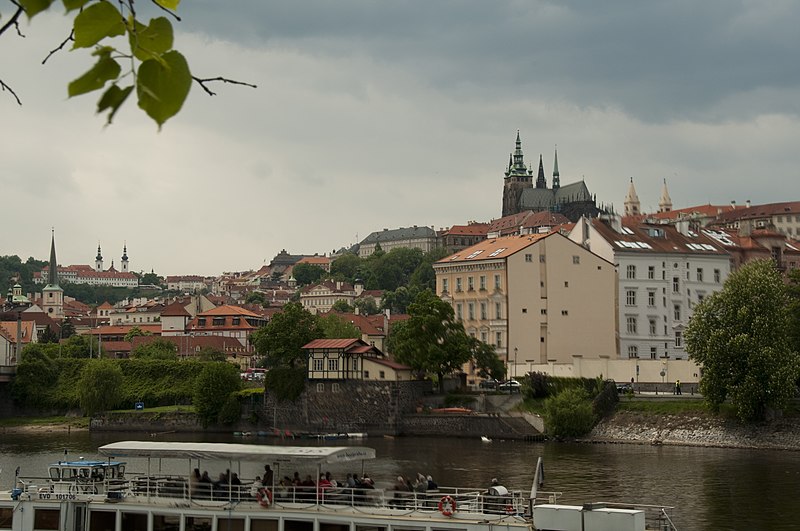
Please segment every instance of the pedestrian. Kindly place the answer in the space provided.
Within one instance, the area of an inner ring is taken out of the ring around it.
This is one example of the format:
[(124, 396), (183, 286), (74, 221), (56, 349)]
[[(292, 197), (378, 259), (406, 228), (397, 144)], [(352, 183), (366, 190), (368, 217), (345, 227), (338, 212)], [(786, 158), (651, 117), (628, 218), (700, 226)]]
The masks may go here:
[(681, 389), (681, 385), (680, 380), (676, 380), (675, 387), (675, 393), (676, 395), (680, 395), (682, 394)]
[(265, 471), (263, 479), (263, 483), (266, 487), (271, 488), (273, 487), (274, 479), (274, 472), (268, 464), (264, 466)]

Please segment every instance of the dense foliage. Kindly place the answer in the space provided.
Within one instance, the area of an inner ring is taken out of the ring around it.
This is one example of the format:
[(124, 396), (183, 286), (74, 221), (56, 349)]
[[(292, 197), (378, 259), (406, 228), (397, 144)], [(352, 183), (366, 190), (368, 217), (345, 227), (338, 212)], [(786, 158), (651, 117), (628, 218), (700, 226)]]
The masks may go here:
[(319, 318), (319, 323), (323, 331), (325, 338), (330, 339), (361, 338), (361, 331), (351, 322), (334, 313), (331, 313)]
[(747, 263), (728, 277), (722, 290), (706, 298), (697, 306), (685, 332), (687, 353), (701, 368), (700, 391), (712, 409), (716, 410), (728, 399), (743, 422), (764, 419), (770, 410), (782, 410), (796, 391), (796, 384), (800, 371), (800, 359), (790, 343), (788, 332), (795, 317), (790, 315), (790, 300), (786, 285), (770, 259)]
[(545, 411), (544, 417), (548, 433), (556, 437), (579, 437), (588, 433), (595, 425), (595, 416), (588, 394), (582, 389), (578, 387), (573, 387), (564, 390), (556, 395), (545, 400), (544, 407)]
[(131, 357), (135, 359), (149, 359), (172, 360), (177, 360), (178, 352), (177, 346), (173, 343), (165, 339), (159, 337), (154, 340), (147, 343), (143, 343), (135, 347), (131, 353)]
[(118, 364), (108, 359), (91, 360), (83, 366), (78, 383), (80, 406), (85, 415), (91, 416), (96, 413), (112, 409), (120, 402), (120, 389), (123, 377), (122, 372)]
[(324, 332), (317, 317), (306, 310), (299, 303), (288, 303), (283, 307), (283, 311), (274, 315), (270, 320), (267, 325), (255, 331), (251, 336), (250, 340), (259, 354), (265, 357), (265, 364), (269, 367), (307, 367), (307, 356), (302, 347), (313, 340), (324, 337)]
[(294, 400), (300, 397), (305, 388), (307, 372), (305, 368), (275, 367), (266, 373), (265, 382), (266, 392), (274, 396), (277, 401)]
[(32, 293), (42, 288), (33, 283), (33, 274), (42, 270), (47, 263), (30, 257), (23, 263), (18, 255), (6, 255), (0, 257), (0, 288), (4, 297), (8, 289), (13, 287), (15, 282), (11, 279), (17, 279), (22, 288), (24, 294)]
[(232, 410), (236, 411), (234, 420), (238, 419), (238, 399), (232, 395), (240, 390), (242, 384), (237, 367), (231, 364), (223, 362), (211, 362), (205, 364), (195, 380), (193, 398), (192, 402), (201, 421), (205, 426), (217, 422), (231, 422)]

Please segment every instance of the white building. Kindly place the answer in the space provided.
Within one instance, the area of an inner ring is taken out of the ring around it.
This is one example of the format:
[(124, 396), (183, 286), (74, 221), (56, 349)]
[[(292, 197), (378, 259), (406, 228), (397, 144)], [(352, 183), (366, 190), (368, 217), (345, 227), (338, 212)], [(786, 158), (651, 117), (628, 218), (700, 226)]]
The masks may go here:
[(608, 220), (581, 218), (570, 235), (570, 239), (584, 245), (594, 253), (617, 265), (618, 277), (617, 313), (619, 334), (620, 357), (653, 359), (664, 358), (686, 359), (688, 354), (684, 351), (683, 332), (693, 312), (693, 306), (711, 293), (720, 290), (730, 271), (730, 256), (719, 242), (702, 233), (687, 230), (688, 224), (668, 225), (651, 225), (634, 218), (615, 218)]

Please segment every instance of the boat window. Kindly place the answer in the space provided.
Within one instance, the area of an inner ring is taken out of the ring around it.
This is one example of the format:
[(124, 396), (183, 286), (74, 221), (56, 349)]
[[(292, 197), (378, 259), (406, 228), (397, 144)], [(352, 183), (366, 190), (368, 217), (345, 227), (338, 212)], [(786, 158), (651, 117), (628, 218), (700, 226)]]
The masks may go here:
[(186, 516), (185, 519), (185, 531), (211, 531), (212, 527), (212, 517)]
[(51, 467), (49, 470), (49, 474), (51, 479), (55, 480), (59, 480), (60, 478), (60, 469), (56, 467)]
[(319, 531), (349, 531), (349, 524), (335, 523), (319, 522)]
[(148, 516), (146, 513), (122, 512), (121, 529), (130, 530), (143, 530), (147, 529), (148, 521)]
[(60, 516), (60, 509), (36, 509), (34, 513), (34, 528), (36, 531), (55, 530), (55, 531), (59, 530)]
[(219, 517), (217, 524), (217, 529), (221, 531), (245, 531), (245, 522), (243, 518), (237, 518)]
[(278, 521), (271, 519), (258, 519), (252, 518), (250, 522), (250, 531), (278, 531)]
[(312, 521), (311, 521), (284, 520), (284, 531), (313, 531), (314, 526)]
[(92, 510), (90, 513), (89, 531), (104, 531), (115, 528), (115, 519), (116, 513), (112, 511), (98, 511)]
[(179, 531), (180, 527), (180, 514), (153, 514), (153, 531)]
[(9, 507), (0, 507), (0, 529), (5, 530), (9, 530), (12, 528), (13, 508)]

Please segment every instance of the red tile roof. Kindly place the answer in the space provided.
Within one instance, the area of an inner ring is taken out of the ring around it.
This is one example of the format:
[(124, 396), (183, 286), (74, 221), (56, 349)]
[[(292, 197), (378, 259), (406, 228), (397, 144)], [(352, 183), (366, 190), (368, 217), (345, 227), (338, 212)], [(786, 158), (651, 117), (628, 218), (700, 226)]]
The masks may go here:
[(200, 317), (230, 316), (260, 317), (258, 314), (240, 307), (232, 305), (222, 305), (197, 315)]
[(164, 308), (161, 313), (161, 317), (191, 317), (191, 315), (179, 301), (175, 301)]
[(538, 234), (516, 236), (509, 236), (496, 238), (485, 240), (436, 262), (438, 264), (443, 264), (469, 261), (474, 262), (485, 260), (497, 260), (504, 259), (515, 253), (536, 243), (554, 233)]
[(307, 344), (302, 347), (304, 349), (346, 349), (354, 344), (365, 344), (361, 339), (347, 338), (349, 339), (316, 339)]

